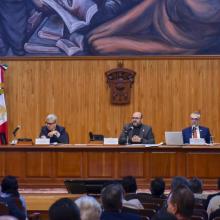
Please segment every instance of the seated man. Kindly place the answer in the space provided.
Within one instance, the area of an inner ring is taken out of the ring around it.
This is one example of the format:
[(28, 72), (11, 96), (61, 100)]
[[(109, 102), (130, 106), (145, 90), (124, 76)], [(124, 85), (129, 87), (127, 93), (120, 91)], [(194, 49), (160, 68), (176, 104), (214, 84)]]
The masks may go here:
[(61, 198), (54, 202), (50, 207), (48, 212), (49, 218), (49, 220), (81, 220), (80, 215), (80, 211), (78, 207), (77, 206), (74, 201), (69, 198)]
[(164, 193), (165, 189), (165, 183), (163, 179), (158, 177), (156, 178), (151, 181), (150, 188), (151, 194), (153, 198), (158, 198), (165, 199), (167, 198)]
[(59, 125), (57, 125), (57, 116), (53, 114), (49, 114), (46, 118), (46, 122), (45, 123), (46, 125), (41, 128), (41, 131), (39, 137), (44, 138), (50, 138), (50, 143), (61, 143), (68, 144), (69, 142), (69, 138), (67, 133), (65, 130), (65, 128)]
[(205, 127), (199, 125), (200, 118), (201, 116), (199, 112), (194, 112), (190, 114), (191, 120), (191, 126), (186, 128), (182, 130), (183, 138), (184, 145), (185, 144), (190, 143), (190, 138), (204, 138), (205, 142), (209, 144), (210, 142), (210, 138), (211, 134), (210, 133), (209, 128)]
[(187, 186), (181, 185), (173, 190), (170, 194), (167, 201), (167, 211), (175, 215), (177, 219), (178, 220), (189, 220), (193, 214), (194, 204), (194, 196), (192, 192)]
[(132, 119), (131, 123), (127, 124), (124, 126), (119, 138), (119, 144), (153, 144), (155, 143), (154, 136), (152, 130), (153, 129), (149, 126), (142, 124), (142, 120), (143, 116), (141, 112), (136, 112), (132, 114)]
[(100, 220), (139, 220), (141, 219), (138, 215), (129, 213), (123, 213), (122, 210), (123, 198), (123, 194), (124, 194), (122, 186), (118, 184), (111, 184), (109, 185), (108, 185), (102, 190), (101, 195), (101, 200), (104, 211), (102, 212)]

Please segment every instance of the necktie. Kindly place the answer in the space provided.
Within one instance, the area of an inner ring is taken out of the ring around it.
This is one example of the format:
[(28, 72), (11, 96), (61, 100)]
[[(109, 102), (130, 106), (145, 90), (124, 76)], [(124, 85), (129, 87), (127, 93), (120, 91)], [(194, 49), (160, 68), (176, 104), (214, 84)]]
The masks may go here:
[(197, 138), (197, 130), (194, 126), (193, 131), (193, 138)]

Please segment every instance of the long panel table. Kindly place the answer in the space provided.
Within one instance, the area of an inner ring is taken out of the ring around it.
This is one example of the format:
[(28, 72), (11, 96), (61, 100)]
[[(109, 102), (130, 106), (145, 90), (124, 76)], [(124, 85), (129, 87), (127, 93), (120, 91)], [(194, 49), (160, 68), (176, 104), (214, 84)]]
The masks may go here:
[(144, 187), (148, 186), (151, 179), (158, 176), (163, 177), (169, 183), (173, 176), (181, 175), (190, 178), (195, 176), (203, 179), (206, 188), (215, 188), (216, 184), (216, 180), (220, 175), (220, 145), (210, 146), (163, 146), (157, 147), (106, 145), (80, 145), (38, 146), (31, 145), (29, 146), (14, 146), (11, 145), (7, 146), (0, 146), (0, 177), (7, 175), (14, 175), (18, 177), (20, 185), (24, 187), (58, 187), (63, 186), (64, 179), (115, 179), (130, 175), (136, 176), (139, 187)]

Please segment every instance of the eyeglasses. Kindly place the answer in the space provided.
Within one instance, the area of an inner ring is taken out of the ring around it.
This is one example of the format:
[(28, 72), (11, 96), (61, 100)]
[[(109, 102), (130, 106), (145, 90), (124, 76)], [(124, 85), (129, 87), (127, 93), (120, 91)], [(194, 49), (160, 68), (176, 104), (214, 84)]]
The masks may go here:
[(142, 119), (140, 117), (133, 117), (131, 118), (135, 120)]
[(57, 122), (53, 122), (51, 123), (45, 122), (46, 125), (52, 125), (56, 123)]

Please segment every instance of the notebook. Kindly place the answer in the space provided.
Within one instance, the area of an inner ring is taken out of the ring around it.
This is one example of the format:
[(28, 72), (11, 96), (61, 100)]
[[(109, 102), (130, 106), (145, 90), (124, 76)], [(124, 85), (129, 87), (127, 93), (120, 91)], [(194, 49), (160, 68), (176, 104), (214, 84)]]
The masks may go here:
[(165, 134), (165, 139), (166, 145), (183, 145), (183, 139), (182, 132), (180, 131), (166, 131)]

